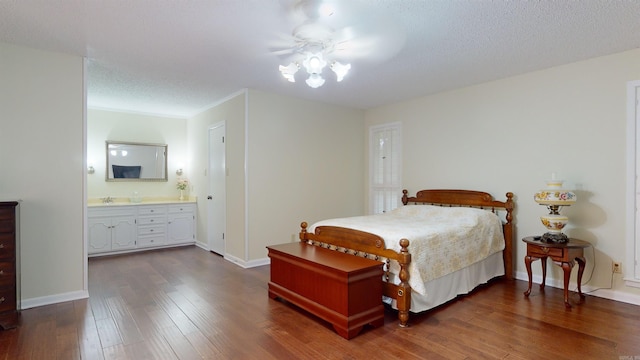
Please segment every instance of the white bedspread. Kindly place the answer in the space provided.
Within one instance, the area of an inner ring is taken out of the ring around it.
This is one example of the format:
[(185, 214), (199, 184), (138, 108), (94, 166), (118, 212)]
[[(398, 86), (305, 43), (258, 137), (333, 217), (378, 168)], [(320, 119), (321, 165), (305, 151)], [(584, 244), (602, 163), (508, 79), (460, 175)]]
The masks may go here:
[[(409, 250), (412, 255), (409, 271), (410, 276), (409, 283), (413, 290), (424, 296), (425, 292), (424, 282), (431, 280), (453, 272), (475, 263), (488, 256), (504, 249), (504, 240), (501, 221), (497, 215), (489, 211), (475, 208), (445, 207), (426, 205), (406, 205), (384, 214), (323, 220), (312, 225), (308, 230), (313, 233), (318, 226), (336, 226), (354, 229), (380, 235), (385, 241), (386, 247), (398, 251), (400, 250), (399, 240), (406, 237), (410, 242)], [(397, 275), (400, 267), (393, 261), (390, 271)]]

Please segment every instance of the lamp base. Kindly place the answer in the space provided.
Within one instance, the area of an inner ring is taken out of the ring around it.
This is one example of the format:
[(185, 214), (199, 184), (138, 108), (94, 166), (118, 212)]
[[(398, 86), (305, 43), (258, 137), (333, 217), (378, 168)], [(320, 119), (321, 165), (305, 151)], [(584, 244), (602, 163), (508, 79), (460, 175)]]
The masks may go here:
[(565, 243), (569, 241), (568, 236), (560, 232), (548, 232), (544, 234), (543, 234), (541, 238), (541, 240), (546, 242), (561, 243)]

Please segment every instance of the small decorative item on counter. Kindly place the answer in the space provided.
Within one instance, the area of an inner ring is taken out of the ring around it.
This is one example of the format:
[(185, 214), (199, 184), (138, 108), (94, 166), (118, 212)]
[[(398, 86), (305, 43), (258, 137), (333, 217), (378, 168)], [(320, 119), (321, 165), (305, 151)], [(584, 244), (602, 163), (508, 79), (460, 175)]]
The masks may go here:
[(131, 203), (138, 203), (142, 202), (142, 198), (137, 191), (134, 191), (129, 199)]
[(188, 188), (189, 182), (189, 180), (185, 178), (179, 178), (177, 182), (177, 189), (180, 190), (180, 195), (179, 200), (184, 200), (184, 191)]

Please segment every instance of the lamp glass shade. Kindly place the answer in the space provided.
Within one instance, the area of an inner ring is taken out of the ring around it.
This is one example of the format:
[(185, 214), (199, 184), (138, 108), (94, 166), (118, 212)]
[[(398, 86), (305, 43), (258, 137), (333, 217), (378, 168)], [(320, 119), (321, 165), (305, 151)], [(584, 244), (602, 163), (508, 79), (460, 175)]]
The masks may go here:
[(300, 66), (296, 63), (292, 62), (287, 66), (279, 65), (279, 70), (285, 79), (286, 79), (290, 82), (295, 82), (294, 74), (298, 71), (299, 67)]
[(534, 200), (538, 203), (544, 205), (552, 205), (567, 206), (571, 205), (576, 202), (577, 199), (576, 194), (568, 190), (562, 189), (563, 181), (559, 180), (551, 180), (547, 182), (547, 188), (539, 191), (534, 194)]
[(307, 80), (306, 81), (307, 85), (313, 88), (317, 88), (321, 86), (325, 83), (325, 80), (318, 74), (311, 74)]
[(350, 70), (351, 66), (350, 64), (342, 64), (336, 61), (331, 64), (331, 70), (333, 70), (337, 77), (337, 82), (341, 82), (348, 72)]

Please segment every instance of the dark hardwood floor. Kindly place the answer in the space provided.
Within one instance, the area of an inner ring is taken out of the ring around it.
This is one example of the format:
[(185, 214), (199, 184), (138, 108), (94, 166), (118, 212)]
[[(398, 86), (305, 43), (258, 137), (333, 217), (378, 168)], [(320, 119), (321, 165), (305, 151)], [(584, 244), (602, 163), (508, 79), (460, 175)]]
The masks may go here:
[(338, 336), (328, 324), (288, 304), (267, 298), (268, 266), (243, 269), (195, 246), (127, 255), (89, 259), (89, 299), (23, 310), (20, 328), (0, 332), (0, 359), (339, 359), (640, 359), (640, 307), (590, 296), (580, 305), (577, 294), (571, 294), (572, 310), (564, 309), (562, 290), (548, 287), (541, 293), (536, 285), (529, 299), (523, 297), (526, 282), (496, 280), (455, 301), (428, 312), (412, 315), (409, 328), (398, 328), (395, 312), (386, 310), (385, 327), (365, 328), (360, 335), (349, 341)]

